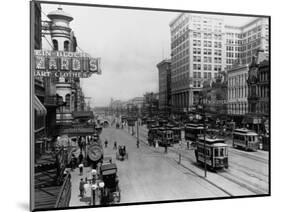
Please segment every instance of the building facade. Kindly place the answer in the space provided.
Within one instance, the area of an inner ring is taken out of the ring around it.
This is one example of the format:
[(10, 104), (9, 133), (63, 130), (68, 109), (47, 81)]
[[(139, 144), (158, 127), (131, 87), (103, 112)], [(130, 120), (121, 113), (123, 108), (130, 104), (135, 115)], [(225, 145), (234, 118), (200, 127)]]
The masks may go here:
[(231, 116), (235, 122), (241, 123), (244, 116), (244, 115), (248, 113), (248, 87), (247, 83), (249, 67), (248, 65), (240, 65), (236, 67), (231, 68), (233, 69), (228, 70), (227, 75), (228, 84), (227, 89), (227, 114), (228, 114), (230, 118)]
[(217, 77), (220, 71), (230, 70), (233, 65), (240, 64), (245, 65), (250, 63), (252, 56), (256, 53), (258, 49), (264, 49), (268, 52), (268, 19), (258, 18), (242, 26), (237, 27), (226, 25), (222, 16), (219, 18), (212, 16), (183, 13), (178, 16), (170, 23), (171, 39), (171, 83), (172, 105), (174, 112), (179, 112), (187, 110), (194, 104), (198, 104), (198, 95), (203, 86), (203, 82)]
[(264, 133), (268, 132), (268, 126), (270, 106), (269, 97), (270, 99), (270, 74), (269, 63), (267, 55), (265, 52), (259, 51), (257, 57), (253, 57), (252, 63), (249, 67), (249, 75), (247, 80), (249, 93), (248, 96), (248, 106), (247, 123), (249, 127), (259, 133), (261, 132)]
[(171, 61), (166, 59), (157, 64), (158, 71), (159, 87), (159, 110), (164, 111), (162, 112), (170, 114), (171, 104)]
[[(85, 102), (83, 93), (80, 84), (80, 79), (72, 78), (61, 78), (51, 79), (48, 80), (54, 80), (55, 88), (56, 95), (59, 100), (64, 103), (64, 104), (56, 109), (56, 123), (59, 125), (70, 124), (73, 120), (72, 113), (75, 111), (80, 111), (85, 109)], [(51, 37), (53, 51), (66, 51), (75, 52), (77, 47), (77, 41), (73, 31), (70, 26), (70, 23), (73, 19), (73, 17), (65, 12), (60, 7), (56, 10), (51, 12), (47, 15), (50, 20), (49, 29)]]
[(268, 37), (268, 19), (262, 18), (257, 18), (247, 24), (239, 27), (237, 27), (226, 25), (225, 28), (225, 32), (226, 39), (225, 37), (226, 51), (226, 69), (231, 69), (232, 65), (238, 63), (243, 65), (252, 63), (252, 57), (256, 54), (259, 49), (263, 49), (268, 55), (268, 44), (269, 46)]
[(171, 84), (172, 102), (173, 112), (181, 112), (186, 111), (194, 104), (198, 103), (199, 93), (203, 86), (203, 82), (208, 79), (215, 78), (224, 66), (224, 61), (223, 59), (225, 56), (223, 36), (224, 32), (224, 23), (222, 18), (217, 18), (209, 16), (195, 15), (186, 13), (182, 13), (174, 20), (170, 23), (171, 37)]

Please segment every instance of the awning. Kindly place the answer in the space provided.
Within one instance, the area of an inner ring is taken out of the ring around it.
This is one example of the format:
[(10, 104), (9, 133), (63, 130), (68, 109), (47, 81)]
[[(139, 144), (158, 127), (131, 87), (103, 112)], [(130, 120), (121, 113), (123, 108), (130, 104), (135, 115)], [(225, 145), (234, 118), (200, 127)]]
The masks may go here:
[(36, 95), (34, 95), (34, 100), (33, 102), (35, 110), (38, 112), (38, 115), (46, 115), (47, 113), (47, 111), (45, 107), (40, 101)]

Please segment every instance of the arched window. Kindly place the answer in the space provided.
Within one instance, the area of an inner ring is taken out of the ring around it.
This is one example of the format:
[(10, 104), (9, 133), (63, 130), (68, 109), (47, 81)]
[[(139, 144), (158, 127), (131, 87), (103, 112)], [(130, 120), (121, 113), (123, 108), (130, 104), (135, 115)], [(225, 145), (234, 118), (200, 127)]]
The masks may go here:
[(54, 51), (58, 51), (58, 41), (55, 39), (53, 39), (53, 45)]
[(69, 41), (64, 41), (64, 51), (69, 51)]

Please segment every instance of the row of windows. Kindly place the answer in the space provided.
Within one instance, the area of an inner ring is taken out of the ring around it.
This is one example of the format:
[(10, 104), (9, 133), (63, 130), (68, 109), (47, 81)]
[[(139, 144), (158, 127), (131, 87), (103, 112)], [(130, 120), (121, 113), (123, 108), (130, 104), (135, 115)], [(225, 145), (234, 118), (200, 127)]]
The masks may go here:
[[(206, 79), (211, 79), (212, 77), (212, 73), (210, 72), (203, 72), (203, 78)], [(193, 78), (199, 78), (200, 80), (201, 76), (201, 72), (193, 72)], [(215, 79), (217, 77), (217, 73), (215, 73), (214, 75)]]
[[(183, 50), (184, 52), (186, 47), (187, 49), (189, 47), (189, 42), (187, 41), (185, 42), (181, 45), (180, 45), (177, 47), (173, 49), (172, 50), (172, 55), (174, 55), (174, 56), (181, 52)], [(185, 51), (188, 52), (187, 50)]]
[(228, 104), (228, 113), (231, 114), (243, 114), (241, 115), (248, 113), (248, 105), (245, 101), (244, 103), (234, 103)]
[[(210, 41), (202, 40), (203, 42), (203, 46), (206, 47), (212, 47), (212, 43), (214, 44), (214, 48), (222, 48), (222, 42), (214, 41), (215, 42)], [(201, 40), (193, 40), (193, 46), (201, 46), (201, 42), (202, 44)]]
[(229, 91), (228, 94), (228, 99), (244, 98), (248, 97), (248, 87), (246, 86), (242, 87), (236, 88), (229, 88), (228, 91)]
[(265, 102), (259, 102), (259, 104), (253, 103), (254, 104), (249, 104), (249, 112), (254, 113), (267, 113), (268, 115), (269, 111), (269, 104)]
[(250, 87), (249, 94), (249, 98), (250, 96), (254, 96), (258, 95), (256, 96), (263, 98), (269, 97), (270, 93), (269, 92), (269, 87), (266, 85), (262, 85), (258, 87)]
[(248, 75), (247, 73), (243, 73), (245, 74), (241, 74), (233, 77), (229, 77), (228, 84), (229, 87), (239, 86), (243, 86), (246, 85), (246, 82)]
[(189, 64), (188, 64), (186, 65), (185, 65), (181, 67), (174, 69), (172, 69), (172, 74), (175, 75), (181, 73), (185, 71), (189, 71)]
[[(55, 39), (52, 40), (53, 44), (53, 49), (54, 51), (58, 51), (59, 49), (58, 41)], [(70, 46), (69, 41), (64, 41), (64, 51), (70, 51)]]
[[(204, 71), (208, 70), (211, 71), (212, 69), (212, 65), (210, 64), (203, 64), (203, 69)], [(202, 68), (201, 64), (193, 64), (193, 70), (202, 70)], [(213, 68), (214, 66), (214, 71), (220, 71), (222, 70), (222, 66), (220, 65), (214, 65)]]

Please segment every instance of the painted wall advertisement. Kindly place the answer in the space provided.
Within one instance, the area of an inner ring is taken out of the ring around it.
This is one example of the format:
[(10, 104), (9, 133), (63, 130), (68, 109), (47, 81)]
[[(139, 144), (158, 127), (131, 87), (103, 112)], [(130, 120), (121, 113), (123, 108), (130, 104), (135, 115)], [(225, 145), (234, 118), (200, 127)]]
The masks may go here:
[(34, 77), (51, 77), (74, 78), (86, 78), (90, 77), (94, 73), (101, 75), (100, 58), (93, 58), (89, 55), (87, 53), (79, 52), (54, 51), (47, 50), (35, 50), (34, 53), (35, 60), (35, 64)]

